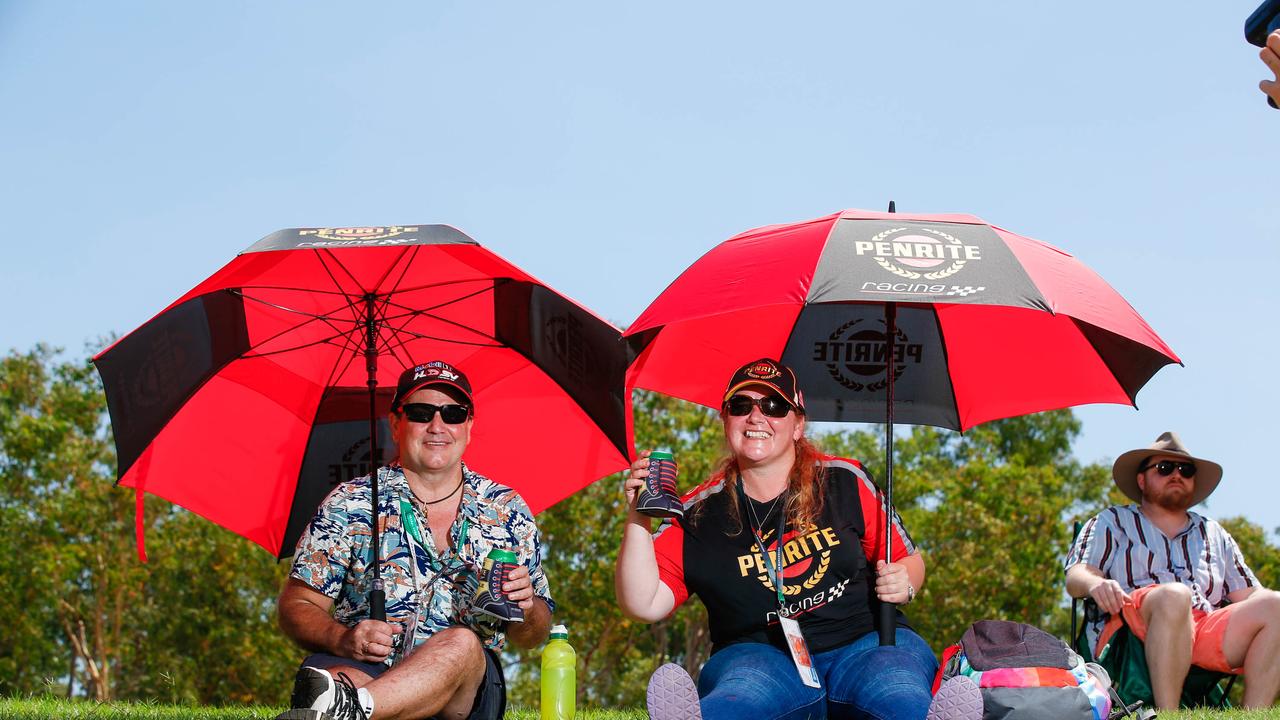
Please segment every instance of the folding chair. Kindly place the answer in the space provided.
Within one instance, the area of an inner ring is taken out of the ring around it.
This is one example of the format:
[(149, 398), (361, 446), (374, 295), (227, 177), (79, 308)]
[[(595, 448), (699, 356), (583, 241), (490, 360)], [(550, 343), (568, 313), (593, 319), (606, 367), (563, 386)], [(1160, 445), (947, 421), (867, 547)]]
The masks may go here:
[[(1130, 704), (1141, 701), (1150, 707), (1155, 705), (1143, 642), (1134, 635), (1127, 624), (1123, 624), (1095, 656), (1085, 631), (1086, 625), (1106, 616), (1091, 599), (1072, 598), (1071, 645), (1088, 662), (1097, 662), (1110, 674), (1113, 686), (1125, 703)], [(1184, 684), (1180, 703), (1182, 707), (1202, 707), (1229, 708), (1228, 695), (1236, 679), (1235, 675), (1208, 670), (1192, 665)], [(1078, 521), (1074, 527), (1075, 536), (1079, 534), (1082, 525)], [(1079, 622), (1082, 609), (1085, 623)]]

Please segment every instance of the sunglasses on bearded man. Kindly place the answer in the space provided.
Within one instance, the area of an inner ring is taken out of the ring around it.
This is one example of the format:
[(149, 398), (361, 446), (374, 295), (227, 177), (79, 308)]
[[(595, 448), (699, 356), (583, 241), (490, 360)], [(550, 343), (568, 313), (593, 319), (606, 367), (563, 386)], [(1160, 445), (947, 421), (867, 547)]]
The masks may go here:
[(1192, 462), (1180, 462), (1167, 460), (1163, 460), (1152, 464), (1145, 465), (1139, 468), (1139, 472), (1143, 472), (1154, 467), (1160, 476), (1170, 476), (1176, 468), (1185, 479), (1190, 479), (1195, 476), (1197, 468)]
[(769, 395), (758, 399), (743, 395), (734, 395), (726, 401), (725, 406), (728, 416), (744, 416), (749, 415), (753, 407), (758, 407), (765, 416), (773, 418), (784, 418), (792, 409), (792, 405), (778, 395)]
[(406, 419), (415, 423), (431, 423), (438, 411), (443, 422), (450, 425), (460, 424), (466, 421), (470, 414), (470, 407), (459, 404), (448, 404), (438, 405), (427, 403), (408, 403), (401, 406), (401, 411)]

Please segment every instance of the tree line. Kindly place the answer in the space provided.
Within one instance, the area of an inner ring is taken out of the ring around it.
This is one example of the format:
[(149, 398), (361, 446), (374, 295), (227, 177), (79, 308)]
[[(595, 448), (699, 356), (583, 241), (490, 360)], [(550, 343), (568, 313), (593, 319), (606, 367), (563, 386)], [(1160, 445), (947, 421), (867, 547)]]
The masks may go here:
[[(45, 345), (0, 356), (0, 583), (0, 614), (9, 624), (0, 635), (0, 692), (201, 704), (285, 704), (296, 664), (304, 655), (275, 628), (275, 600), (289, 568), (255, 545), (163, 499), (147, 496), (142, 507), (149, 563), (139, 561), (134, 524), (137, 499), (132, 489), (116, 487), (113, 445), (100, 382), (87, 359), (69, 359)], [(1071, 522), (1125, 499), (1113, 490), (1108, 466), (1079, 463), (1070, 456), (1081, 422), (1065, 410), (988, 423), (962, 435), (927, 427), (905, 428), (896, 443), (894, 502), (929, 565), (928, 584), (907, 610), (911, 623), (936, 651), (957, 640), (970, 622), (989, 617), (1027, 622), (1065, 637), (1070, 626), (1060, 563), (1071, 540)], [(579, 658), (579, 705), (639, 705), (650, 673), (663, 662), (680, 662), (695, 673), (711, 650), (704, 610), (693, 599), (667, 619), (648, 626), (623, 619), (613, 598), (613, 568), (623, 521), (621, 475), (603, 479), (539, 515), (552, 591)], [(679, 462), (682, 489), (707, 478), (723, 451), (723, 433), (715, 411), (659, 395), (638, 393), (635, 424), (638, 447), (671, 449)], [(1280, 584), (1280, 550), (1264, 530), (1242, 518), (1219, 519), (1235, 536), (1263, 585)], [(825, 451), (861, 459), (874, 474), (883, 468), (883, 430), (819, 432), (818, 443)], [(538, 651), (507, 652), (511, 701), (537, 704)]]

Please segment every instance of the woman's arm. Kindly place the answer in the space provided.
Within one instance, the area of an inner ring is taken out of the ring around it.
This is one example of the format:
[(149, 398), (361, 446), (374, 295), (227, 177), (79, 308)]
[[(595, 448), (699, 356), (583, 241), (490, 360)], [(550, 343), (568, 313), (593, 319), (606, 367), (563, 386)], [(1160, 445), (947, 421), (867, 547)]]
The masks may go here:
[(663, 619), (675, 608), (674, 593), (660, 579), (652, 535), (650, 518), (635, 511), (636, 496), (648, 472), (648, 451), (644, 451), (632, 465), (631, 472), (624, 484), (627, 510), (627, 518), (615, 569), (615, 591), (618, 603), (625, 616), (638, 621), (650, 623)]

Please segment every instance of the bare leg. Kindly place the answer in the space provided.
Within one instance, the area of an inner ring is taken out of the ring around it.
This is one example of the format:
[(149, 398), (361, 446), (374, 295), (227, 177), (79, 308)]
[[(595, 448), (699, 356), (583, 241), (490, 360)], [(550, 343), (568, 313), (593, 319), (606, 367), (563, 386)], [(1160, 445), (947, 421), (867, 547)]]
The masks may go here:
[(1244, 668), (1245, 682), (1242, 705), (1246, 708), (1265, 708), (1273, 704), (1280, 689), (1280, 593), (1260, 588), (1233, 609), (1223, 642), (1223, 651), (1230, 666)]
[(1160, 709), (1175, 710), (1179, 707), (1183, 684), (1191, 664), (1193, 632), (1191, 609), (1191, 591), (1179, 583), (1160, 584), (1146, 595), (1140, 609), (1147, 626), (1145, 642), (1146, 654), (1156, 706)]
[(437, 715), (460, 720), (468, 715), (485, 673), (484, 651), (479, 639), (471, 629), (456, 627), (436, 633), (406, 658), (377, 679), (364, 685), (374, 697), (374, 720), (413, 720)]

